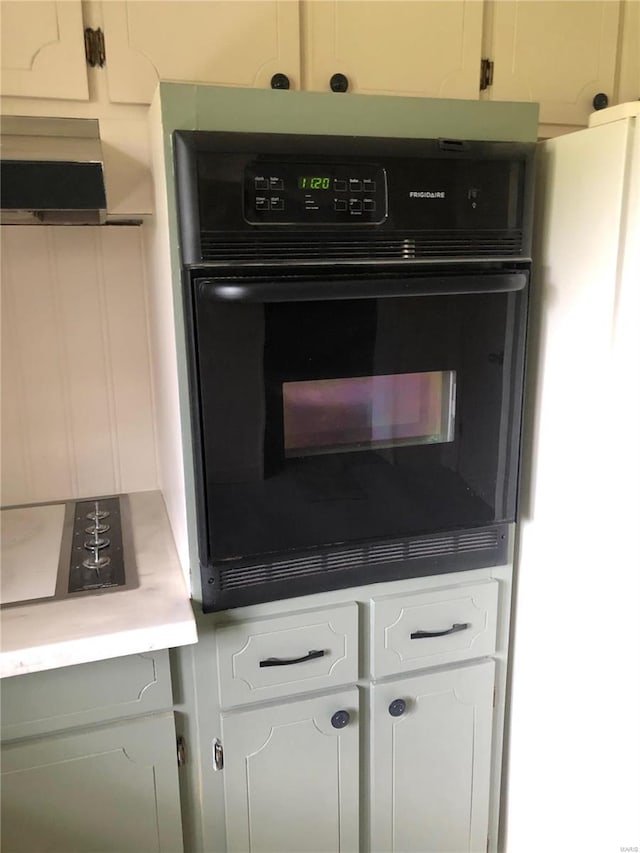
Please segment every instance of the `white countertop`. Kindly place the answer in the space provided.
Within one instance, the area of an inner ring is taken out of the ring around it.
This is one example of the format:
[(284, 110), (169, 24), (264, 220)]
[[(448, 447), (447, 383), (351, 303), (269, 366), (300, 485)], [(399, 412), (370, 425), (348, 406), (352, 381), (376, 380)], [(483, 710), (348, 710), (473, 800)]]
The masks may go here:
[(59, 559), (65, 513), (65, 503), (1, 510), (0, 515), (1, 546), (0, 585), (0, 603), (21, 602), (37, 598), (51, 597), (55, 593)]
[[(139, 586), (134, 589), (15, 605), (0, 611), (0, 678), (193, 643), (197, 642), (196, 625), (189, 595), (176, 552), (161, 494), (157, 492), (139, 492), (129, 496)], [(43, 547), (37, 535), (39, 529), (47, 536), (48, 524), (36, 524), (35, 512), (32, 527), (26, 510), (21, 510), (20, 523), (37, 532), (33, 537), (33, 559), (41, 559)], [(58, 553), (54, 546), (54, 561), (57, 565)]]

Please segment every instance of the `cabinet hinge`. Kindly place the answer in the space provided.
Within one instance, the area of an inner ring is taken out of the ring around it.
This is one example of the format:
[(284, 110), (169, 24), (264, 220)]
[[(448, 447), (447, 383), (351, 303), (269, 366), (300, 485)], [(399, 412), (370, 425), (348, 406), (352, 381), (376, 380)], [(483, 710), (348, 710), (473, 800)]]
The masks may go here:
[(480, 80), (480, 90), (483, 91), (493, 84), (494, 62), (486, 58), (481, 59)]
[(224, 758), (223, 747), (221, 742), (218, 738), (214, 738), (212, 745), (212, 750), (213, 766), (216, 771), (223, 769), (224, 763)]
[(177, 751), (177, 761), (178, 767), (183, 767), (186, 763), (186, 746), (184, 738), (181, 736), (179, 736), (176, 741)]
[(85, 54), (87, 63), (92, 67), (104, 67), (106, 59), (105, 48), (105, 43), (103, 31), (99, 28), (95, 30), (91, 28), (87, 27), (84, 31)]

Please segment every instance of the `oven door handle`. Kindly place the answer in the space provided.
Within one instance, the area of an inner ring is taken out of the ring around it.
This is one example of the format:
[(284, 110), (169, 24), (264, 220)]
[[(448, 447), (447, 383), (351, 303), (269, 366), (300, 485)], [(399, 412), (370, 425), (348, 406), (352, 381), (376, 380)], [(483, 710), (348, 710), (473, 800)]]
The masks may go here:
[(201, 296), (214, 301), (249, 303), (285, 302), (421, 296), (460, 295), (513, 292), (523, 290), (528, 282), (528, 272), (488, 274), (467, 274), (451, 276), (427, 276), (416, 278), (402, 276), (379, 278), (356, 275), (351, 279), (311, 278), (294, 277), (278, 279), (277, 275), (267, 278), (238, 277), (235, 281), (228, 278), (205, 278), (197, 281)]

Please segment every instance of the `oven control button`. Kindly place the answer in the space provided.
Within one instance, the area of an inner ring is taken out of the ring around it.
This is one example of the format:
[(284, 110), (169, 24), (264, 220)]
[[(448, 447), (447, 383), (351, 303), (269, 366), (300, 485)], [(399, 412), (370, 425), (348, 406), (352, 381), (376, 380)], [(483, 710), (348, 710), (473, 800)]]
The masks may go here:
[(263, 177), (255, 177), (254, 181), (255, 189), (260, 190), (269, 189), (269, 182), (267, 178)]
[(264, 210), (270, 210), (270, 203), (268, 198), (262, 197), (256, 197), (255, 202), (255, 208), (257, 211)]
[(363, 204), (363, 209), (366, 211), (375, 211), (376, 209), (376, 203), (374, 200), (370, 199), (364, 199)]
[(362, 202), (357, 199), (350, 199), (349, 208), (351, 213), (361, 213), (362, 209)]
[(108, 547), (110, 544), (110, 540), (105, 537), (101, 537), (95, 534), (92, 539), (86, 540), (84, 543), (84, 548), (90, 551), (97, 550), (101, 550)]
[(359, 179), (349, 178), (349, 190), (352, 192), (362, 192), (362, 183)]
[(283, 211), (285, 207), (284, 203), (284, 199), (281, 197), (271, 197), (270, 201), (271, 205), (271, 210), (276, 211)]
[(91, 512), (86, 514), (86, 518), (92, 521), (98, 521), (105, 518), (109, 517), (110, 513), (109, 511), (104, 509), (100, 509), (98, 500), (94, 504), (94, 508)]
[(269, 182), (270, 190), (280, 190), (284, 189), (284, 183), (282, 178), (275, 177), (271, 177)]
[(376, 182), (370, 179), (366, 179), (362, 181), (363, 185), (363, 191), (367, 193), (375, 193), (376, 189)]
[(334, 179), (334, 190), (338, 192), (346, 192), (348, 187), (346, 180)]
[(345, 212), (348, 208), (347, 199), (336, 199), (334, 202), (334, 208), (336, 211), (340, 211)]
[(85, 527), (85, 533), (92, 535), (104, 533), (110, 530), (110, 525), (106, 524), (102, 524), (97, 521), (93, 526)]

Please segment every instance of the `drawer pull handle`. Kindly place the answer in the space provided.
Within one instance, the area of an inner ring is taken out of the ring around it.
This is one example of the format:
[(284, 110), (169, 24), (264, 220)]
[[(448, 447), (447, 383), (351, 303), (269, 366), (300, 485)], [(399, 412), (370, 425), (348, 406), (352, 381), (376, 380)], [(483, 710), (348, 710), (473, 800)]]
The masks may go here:
[(418, 639), (438, 637), (451, 634), (465, 630), (470, 627), (470, 623), (454, 623), (452, 627), (446, 630), (433, 632), (421, 631), (416, 631), (410, 634), (411, 639)]
[(259, 661), (259, 666), (262, 667), (283, 666), (301, 663), (307, 661), (322, 657), (326, 654), (324, 650), (312, 650), (302, 657), (291, 659), (270, 658)]

